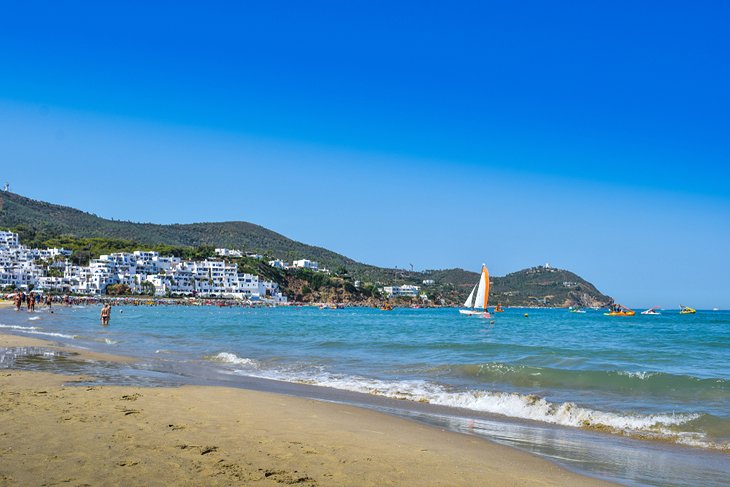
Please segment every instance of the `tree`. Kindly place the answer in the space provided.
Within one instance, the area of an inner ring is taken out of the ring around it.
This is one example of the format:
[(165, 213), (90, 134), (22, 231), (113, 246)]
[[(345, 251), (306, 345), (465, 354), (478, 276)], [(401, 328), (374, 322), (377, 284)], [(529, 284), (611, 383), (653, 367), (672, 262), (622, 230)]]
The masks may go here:
[(131, 294), (131, 288), (126, 284), (111, 284), (106, 287), (106, 294), (109, 295), (114, 296), (127, 295)]
[(156, 290), (156, 289), (153, 283), (149, 281), (145, 281), (141, 282), (142, 294), (154, 295)]

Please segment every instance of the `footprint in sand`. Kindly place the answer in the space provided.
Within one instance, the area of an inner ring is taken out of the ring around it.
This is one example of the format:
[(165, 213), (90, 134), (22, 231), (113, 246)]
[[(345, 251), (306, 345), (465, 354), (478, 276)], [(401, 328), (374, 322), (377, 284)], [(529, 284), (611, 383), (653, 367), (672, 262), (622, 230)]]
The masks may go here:
[(142, 397), (142, 394), (138, 393), (132, 393), (134, 394), (125, 395), (121, 396), (120, 400), (131, 401), (135, 401), (141, 397)]
[(181, 445), (176, 445), (176, 447), (182, 450), (189, 450), (198, 451), (200, 455), (206, 455), (218, 451), (218, 446), (212, 446), (190, 445), (183, 444)]

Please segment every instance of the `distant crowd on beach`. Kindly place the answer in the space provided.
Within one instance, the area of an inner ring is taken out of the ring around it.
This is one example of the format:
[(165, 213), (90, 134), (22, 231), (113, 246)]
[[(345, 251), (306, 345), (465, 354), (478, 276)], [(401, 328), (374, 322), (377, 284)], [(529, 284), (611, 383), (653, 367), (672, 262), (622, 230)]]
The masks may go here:
[(29, 311), (35, 311), (35, 306), (44, 305), (50, 308), (54, 303), (69, 306), (80, 306), (106, 304), (133, 306), (163, 306), (167, 305), (182, 306), (252, 307), (266, 307), (271, 305), (266, 303), (225, 299), (162, 298), (142, 297), (144, 298), (124, 297), (90, 296), (56, 295), (45, 295), (34, 292), (17, 291), (17, 292), (5, 295), (0, 295), (0, 299), (8, 299), (12, 301), (18, 311), (25, 305)]
[(36, 295), (35, 293), (30, 293), (18, 292), (12, 297), (16, 311), (20, 311), (23, 305), (26, 305), (28, 311), (30, 312), (35, 311), (36, 305), (44, 305), (50, 309), (54, 300), (53, 297), (49, 296)]

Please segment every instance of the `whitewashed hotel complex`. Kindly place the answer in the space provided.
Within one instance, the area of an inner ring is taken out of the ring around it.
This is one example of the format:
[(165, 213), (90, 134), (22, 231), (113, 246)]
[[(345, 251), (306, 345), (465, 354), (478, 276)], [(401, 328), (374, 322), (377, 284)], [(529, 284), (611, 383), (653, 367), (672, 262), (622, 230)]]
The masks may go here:
[[(164, 257), (155, 252), (136, 251), (132, 253), (112, 253), (90, 261), (89, 266), (74, 266), (68, 259), (72, 252), (62, 249), (29, 249), (21, 244), (17, 234), (0, 230), (0, 287), (9, 287), (90, 295), (104, 294), (108, 285), (125, 283), (135, 295), (153, 289), (156, 296), (184, 296), (215, 297), (286, 302), (276, 283), (264, 280), (255, 275), (238, 272), (237, 265), (228, 263), (222, 260), (186, 261), (176, 257)], [(227, 249), (216, 249), (217, 255), (240, 256), (240, 252)]]

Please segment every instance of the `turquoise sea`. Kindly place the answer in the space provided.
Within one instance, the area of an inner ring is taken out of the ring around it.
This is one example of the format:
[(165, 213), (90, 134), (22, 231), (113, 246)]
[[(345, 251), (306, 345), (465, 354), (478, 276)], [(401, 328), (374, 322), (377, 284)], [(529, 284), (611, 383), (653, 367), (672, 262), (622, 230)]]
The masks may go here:
[(150, 385), (212, 383), (265, 389), (363, 405), (486, 438), (537, 453), (572, 469), (629, 485), (730, 485), (730, 311), (700, 311), (694, 315), (679, 315), (677, 310), (664, 310), (660, 316), (606, 317), (601, 310), (581, 314), (555, 309), (509, 309), (490, 320), (462, 316), (454, 309), (397, 309), (391, 312), (356, 308), (325, 310), (310, 307), (236, 308), (164, 306), (155, 307), (115, 306), (109, 328), (99, 327), (99, 307), (54, 307), (53, 312), (0, 311), (0, 332), (22, 334), (105, 352), (139, 357), (136, 365), (87, 365), (37, 350), (9, 350), (0, 355), (0, 366), (95, 373), (102, 382)]

